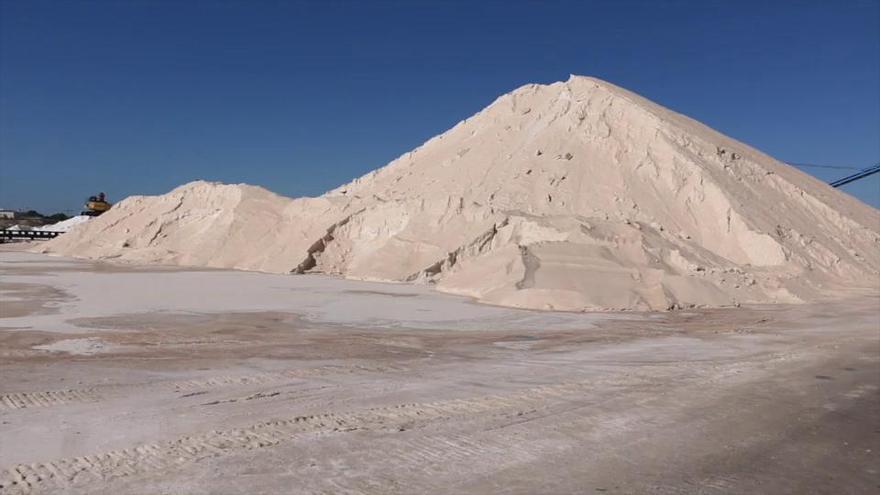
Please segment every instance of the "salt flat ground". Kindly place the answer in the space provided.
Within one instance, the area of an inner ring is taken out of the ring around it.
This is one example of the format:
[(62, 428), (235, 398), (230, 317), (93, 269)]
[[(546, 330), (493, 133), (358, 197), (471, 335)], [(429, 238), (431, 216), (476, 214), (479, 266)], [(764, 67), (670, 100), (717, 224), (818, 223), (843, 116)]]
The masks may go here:
[(300, 493), (872, 493), (880, 486), (880, 297), (863, 294), (835, 303), (618, 315), (529, 312), (481, 305), (416, 286), (351, 282), (320, 276), (281, 276), (227, 271), (109, 265), (5, 250), (0, 255), (0, 493), (209, 493), (213, 494)]

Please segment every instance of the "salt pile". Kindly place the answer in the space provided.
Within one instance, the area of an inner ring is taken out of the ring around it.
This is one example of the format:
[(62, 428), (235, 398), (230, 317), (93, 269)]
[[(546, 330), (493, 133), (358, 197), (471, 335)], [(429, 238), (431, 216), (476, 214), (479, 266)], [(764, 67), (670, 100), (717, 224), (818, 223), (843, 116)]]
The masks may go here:
[(220, 267), (283, 273), (323, 272), (358, 279), (436, 283), (438, 290), (471, 296), (488, 303), (527, 308), (573, 310), (664, 309), (693, 306), (719, 306), (753, 302), (800, 302), (860, 286), (876, 290), (880, 284), (880, 229), (878, 211), (804, 173), (694, 121), (611, 84), (592, 78), (573, 76), (568, 81), (545, 85), (527, 85), (503, 96), (482, 111), (380, 169), (316, 198), (287, 199), (255, 186), (194, 182), (157, 197), (131, 196), (100, 217), (42, 246), (41, 251), (73, 256), (134, 262)]

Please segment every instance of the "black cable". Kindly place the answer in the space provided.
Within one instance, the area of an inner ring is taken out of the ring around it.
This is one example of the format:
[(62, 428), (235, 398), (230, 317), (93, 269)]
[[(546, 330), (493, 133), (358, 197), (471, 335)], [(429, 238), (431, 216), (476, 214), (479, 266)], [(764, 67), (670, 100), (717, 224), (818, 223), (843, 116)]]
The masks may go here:
[(806, 163), (790, 162), (784, 162), (790, 165), (801, 168), (821, 168), (830, 169), (853, 170), (862, 170), (857, 167), (847, 166), (827, 165)]
[(829, 183), (833, 187), (839, 187), (863, 178), (874, 174), (880, 172), (880, 163), (873, 166), (869, 167), (849, 176), (845, 177)]

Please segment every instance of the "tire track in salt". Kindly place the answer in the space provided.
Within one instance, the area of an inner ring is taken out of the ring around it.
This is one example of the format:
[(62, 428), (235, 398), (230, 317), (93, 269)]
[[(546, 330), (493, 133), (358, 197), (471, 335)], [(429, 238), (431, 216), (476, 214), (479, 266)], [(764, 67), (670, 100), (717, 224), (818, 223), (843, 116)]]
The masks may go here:
[(313, 368), (294, 369), (277, 372), (269, 372), (246, 375), (230, 375), (180, 381), (161, 381), (152, 383), (99, 385), (88, 389), (73, 389), (50, 391), (22, 392), (0, 395), (0, 411), (11, 411), (32, 408), (56, 407), (70, 404), (98, 402), (107, 399), (107, 395), (116, 395), (109, 392), (128, 389), (161, 388), (170, 389), (176, 392), (189, 392), (236, 386), (258, 385), (277, 383), (293, 379), (359, 373), (380, 373), (402, 371), (406, 368), (395, 366), (335, 366), (330, 365)]
[(102, 398), (92, 389), (77, 390), (69, 389), (54, 391), (9, 393), (11, 394), (0, 395), (0, 411), (5, 410), (14, 410), (31, 408), (59, 406), (74, 403), (96, 402)]
[[(175, 440), (145, 444), (95, 455), (80, 456), (41, 463), (19, 464), (0, 473), (0, 494), (27, 494), (91, 483), (99, 483), (126, 476), (165, 471), (207, 458), (233, 454), (239, 451), (266, 448), (310, 434), (337, 434), (359, 430), (383, 430), (398, 431), (404, 426), (411, 428), (432, 422), (463, 416), (538, 407), (569, 399), (582, 397), (582, 393), (596, 387), (596, 381), (535, 387), (504, 396), (498, 395), (424, 403), (413, 403), (373, 408), (347, 413), (329, 413), (265, 421), (248, 427), (225, 430), (214, 430), (205, 434), (181, 437)], [(409, 462), (418, 462), (420, 456), (416, 455)]]

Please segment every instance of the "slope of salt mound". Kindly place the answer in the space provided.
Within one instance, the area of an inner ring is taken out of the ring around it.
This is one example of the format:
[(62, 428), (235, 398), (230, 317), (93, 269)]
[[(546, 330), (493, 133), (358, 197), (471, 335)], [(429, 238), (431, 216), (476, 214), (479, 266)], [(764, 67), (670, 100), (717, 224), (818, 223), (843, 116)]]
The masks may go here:
[(525, 86), (501, 97), (479, 113), (378, 170), (316, 198), (288, 199), (254, 186), (193, 182), (162, 196), (129, 198), (92, 222), (45, 245), (46, 252), (129, 261), (224, 267), (282, 273), (326, 272), (357, 279), (435, 283), (439, 290), (472, 296), (486, 302), (519, 307), (568, 310), (619, 309), (661, 309), (690, 306), (722, 306), (745, 302), (795, 302), (829, 296), (836, 290), (863, 286), (876, 291), (880, 274), (880, 232), (878, 211), (792, 168), (688, 118), (603, 81), (575, 76), (563, 83)]

